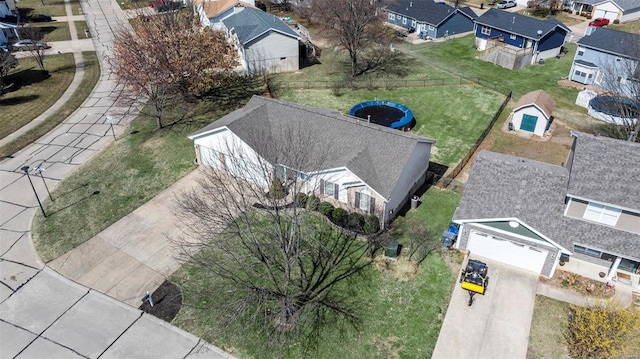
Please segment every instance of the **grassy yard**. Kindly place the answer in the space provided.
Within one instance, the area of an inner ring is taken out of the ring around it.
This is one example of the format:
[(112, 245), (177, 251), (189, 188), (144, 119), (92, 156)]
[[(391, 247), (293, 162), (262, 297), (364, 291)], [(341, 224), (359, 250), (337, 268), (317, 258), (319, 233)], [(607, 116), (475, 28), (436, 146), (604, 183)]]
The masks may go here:
[[(88, 29), (88, 24), (84, 21), (75, 21), (74, 24), (75, 26), (78, 39), (83, 39), (87, 38), (86, 34), (85, 33), (85, 29)], [(91, 34), (89, 33), (88, 37), (91, 37)]]
[(0, 98), (0, 104), (2, 108), (0, 112), (0, 138), (3, 138), (34, 119), (56, 102), (68, 87), (74, 77), (75, 69), (73, 53), (46, 56), (44, 62), (48, 73), (41, 71), (35, 61), (30, 58), (19, 59), (19, 65), (10, 74), (4, 82), (9, 83), (14, 83), (17, 90), (6, 94)]
[(351, 107), (361, 102), (371, 100), (388, 100), (403, 104), (413, 111), (417, 124), (412, 133), (437, 140), (436, 145), (432, 153), (432, 160), (448, 166), (454, 166), (468, 151), (481, 133), (488, 124), (504, 98), (499, 94), (477, 85), (467, 86), (437, 86), (422, 88), (383, 90), (385, 89), (371, 90), (343, 91), (342, 95), (337, 97), (329, 90), (286, 91), (282, 97), (283, 99), (311, 106), (332, 108), (348, 114)]
[(572, 44), (567, 45), (569, 53), (560, 59), (547, 59), (544, 65), (532, 65), (516, 70), (509, 70), (475, 58), (478, 53), (473, 47), (473, 34), (464, 37), (440, 43), (428, 43), (417, 45), (405, 45), (429, 63), (458, 75), (470, 77), (480, 77), (488, 81), (513, 90), (516, 99), (528, 92), (540, 89), (546, 90), (556, 102), (557, 106), (581, 112), (584, 110), (574, 104), (578, 89), (558, 86), (558, 81), (567, 77), (569, 72), (576, 47)]
[(636, 20), (636, 21), (619, 24), (610, 24), (608, 27), (612, 29), (617, 30), (640, 34), (640, 20)]
[(54, 21), (56, 22), (40, 23), (33, 23), (26, 27), (21, 28), (21, 32), (22, 31), (26, 30), (27, 35), (31, 31), (39, 32), (38, 36), (27, 36), (30, 38), (38, 37), (34, 39), (40, 40), (43, 39), (48, 42), (55, 41), (66, 41), (71, 40), (71, 37), (68, 22), (64, 21)]
[(201, 117), (193, 116), (191, 121), (160, 130), (155, 129), (155, 122), (147, 118), (140, 117), (133, 122), (126, 135), (94, 157), (79, 170), (61, 182), (52, 194), (55, 201), (46, 200), (43, 204), (48, 215), (45, 219), (40, 214), (35, 216), (32, 230), (35, 246), (42, 259), (46, 262), (56, 258), (91, 238), (132, 211), (148, 201), (160, 192), (194, 169), (192, 161), (195, 156), (192, 142), (185, 137), (220, 115), (212, 109)]
[(569, 359), (568, 353), (563, 336), (563, 332), (567, 325), (567, 317), (569, 308), (569, 304), (542, 296), (537, 296), (535, 304), (529, 340), (529, 345), (526, 359)]
[[(238, 330), (226, 330), (222, 336), (212, 334), (208, 328), (218, 324), (216, 312), (212, 306), (215, 302), (214, 296), (206, 303), (196, 303), (187, 291), (194, 288), (206, 288), (207, 284), (197, 272), (189, 271), (184, 266), (170, 278), (185, 290), (185, 301), (182, 309), (172, 323), (242, 358), (348, 358), (352, 359), (389, 358), (427, 358), (431, 356), (445, 314), (454, 280), (440, 253), (431, 256), (423, 263), (416, 277), (407, 281), (393, 280), (385, 273), (371, 267), (368, 271), (369, 278), (359, 289), (364, 315), (360, 331), (349, 327), (342, 331), (327, 331), (321, 339), (317, 351), (305, 352), (298, 342), (278, 348), (267, 348), (260, 344), (263, 339), (246, 327)], [(433, 230), (441, 233), (447, 226), (460, 199), (458, 194), (432, 188), (424, 194), (422, 206), (406, 215), (426, 219)]]
[(144, 8), (148, 6), (149, 1), (145, 0), (120, 0), (118, 1), (117, 1), (122, 10), (129, 10), (133, 9)]
[(100, 68), (97, 57), (95, 52), (82, 52), (85, 64), (85, 72), (82, 80), (77, 90), (72, 96), (57, 112), (35, 127), (26, 132), (21, 136), (0, 148), (0, 158), (13, 154), (44, 135), (55, 127), (64, 120), (83, 103), (90, 94), (100, 77)]
[[(61, 0), (21, 0), (15, 5), (20, 9), (32, 9), (32, 14), (40, 13), (45, 14), (52, 16), (66, 16), (65, 5), (65, 1)], [(80, 0), (72, 0), (70, 1), (72, 8), (73, 14), (81, 14), (80, 9)]]

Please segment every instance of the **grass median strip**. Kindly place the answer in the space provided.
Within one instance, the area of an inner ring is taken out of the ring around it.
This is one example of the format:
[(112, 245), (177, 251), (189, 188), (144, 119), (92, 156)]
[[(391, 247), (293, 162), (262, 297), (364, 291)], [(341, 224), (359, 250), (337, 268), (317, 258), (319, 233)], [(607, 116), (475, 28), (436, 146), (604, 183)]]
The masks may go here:
[[(54, 128), (63, 121), (81, 105), (90, 94), (98, 81), (100, 76), (100, 67), (95, 52), (83, 52), (83, 56), (85, 64), (85, 72), (82, 80), (77, 90), (67, 102), (54, 114), (38, 125), (4, 146), (0, 147), (0, 158), (11, 155), (35, 141)], [(3, 119), (3, 115), (10, 115), (0, 110), (0, 121), (18, 120), (21, 112), (23, 117), (27, 114), (30, 119), (33, 115), (27, 107), (24, 110), (17, 113), (11, 113), (16, 117)], [(57, 83), (52, 82), (51, 87), (47, 87), (47, 91), (57, 87)], [(14, 124), (13, 130), (3, 135), (3, 137), (17, 129)], [(64, 56), (70, 56), (71, 61), (73, 61), (73, 54), (67, 54)], [(15, 121), (23, 125), (29, 122)], [(39, 91), (46, 92), (42, 86)], [(56, 100), (63, 94), (61, 93), (54, 99)], [(54, 80), (48, 78), (47, 83)], [(47, 109), (45, 107), (40, 113)], [(0, 99), (1, 103), (5, 99)], [(5, 131), (4, 125), (2, 130)], [(67, 89), (65, 87), (62, 92)]]

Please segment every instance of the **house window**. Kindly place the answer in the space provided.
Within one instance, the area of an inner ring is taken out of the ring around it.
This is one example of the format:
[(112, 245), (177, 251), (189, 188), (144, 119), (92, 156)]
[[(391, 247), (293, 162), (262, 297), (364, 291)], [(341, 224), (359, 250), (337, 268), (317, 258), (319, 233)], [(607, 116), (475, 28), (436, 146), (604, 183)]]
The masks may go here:
[(621, 60), (620, 56), (619, 58), (618, 56), (616, 59), (616, 62), (620, 62)]
[(402, 22), (404, 24), (408, 23), (407, 22), (407, 18), (405, 17), (403, 17)]
[(582, 72), (578, 70), (576, 70), (574, 74), (577, 76), (582, 77), (586, 77), (587, 74), (584, 72)]
[(430, 25), (428, 27), (429, 30), (435, 30), (435, 27)]
[(617, 82), (619, 82), (621, 84), (625, 84), (626, 82), (626, 77), (622, 76), (618, 76), (617, 78)]
[(579, 56), (583, 56), (584, 54), (584, 50), (582, 49), (578, 49), (577, 55)]
[(574, 252), (584, 254), (592, 257), (599, 258), (602, 256), (602, 252), (594, 249), (577, 245), (574, 245)]
[(514, 34), (510, 34), (510, 39), (512, 40), (514, 40), (518, 37)]
[(414, 27), (415, 29), (416, 24), (416, 20), (412, 20), (412, 27)]
[(371, 213), (375, 212), (375, 200), (366, 189), (355, 193), (355, 201), (354, 206), (366, 212)]
[(619, 270), (622, 270), (628, 272), (635, 273), (639, 273), (640, 269), (640, 262), (635, 261), (624, 258), (622, 258), (620, 263), (618, 267)]
[(339, 185), (329, 181), (321, 180), (320, 181), (320, 191), (322, 195), (336, 199), (338, 199), (339, 187)]
[(491, 28), (484, 26), (482, 26), (481, 33), (485, 35), (490, 35), (491, 31)]
[(391, 13), (388, 14), (388, 19), (391, 20), (395, 20), (395, 14)]
[(600, 204), (590, 202), (587, 207), (583, 216), (583, 218), (589, 220), (613, 226), (615, 226), (622, 211), (616, 208), (607, 206)]

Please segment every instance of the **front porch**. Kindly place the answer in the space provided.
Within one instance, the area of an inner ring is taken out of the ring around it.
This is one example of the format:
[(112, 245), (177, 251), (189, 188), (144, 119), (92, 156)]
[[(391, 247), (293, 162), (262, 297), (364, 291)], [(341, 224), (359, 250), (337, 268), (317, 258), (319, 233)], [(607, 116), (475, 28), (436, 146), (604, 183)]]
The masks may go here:
[(619, 267), (623, 259), (619, 256), (612, 262), (605, 261), (609, 266), (589, 262), (572, 256), (570, 260), (559, 267), (562, 270), (575, 273), (590, 279), (605, 283), (615, 286), (616, 290), (623, 290), (636, 292), (640, 291), (640, 275), (636, 269), (635, 274)]

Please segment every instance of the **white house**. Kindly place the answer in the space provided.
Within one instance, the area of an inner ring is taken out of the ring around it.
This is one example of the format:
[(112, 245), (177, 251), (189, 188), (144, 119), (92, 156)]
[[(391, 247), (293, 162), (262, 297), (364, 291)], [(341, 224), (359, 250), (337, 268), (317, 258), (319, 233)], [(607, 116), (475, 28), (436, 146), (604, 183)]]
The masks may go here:
[(588, 13), (593, 18), (608, 18), (611, 22), (618, 20), (621, 22), (626, 22), (640, 19), (640, 1), (636, 0), (574, 0), (571, 10), (574, 14)]
[(472, 255), (485, 257), (545, 276), (551, 277), (559, 266), (566, 270), (592, 279), (609, 282), (636, 291), (640, 288), (640, 189), (638, 182), (640, 178), (640, 143), (619, 140), (582, 133), (571, 133), (575, 140), (564, 167), (486, 151), (478, 153), (462, 198), (452, 220), (459, 225), (456, 248), (470, 251)]
[(265, 71), (271, 73), (294, 71), (299, 69), (301, 46), (305, 46), (302, 42), (302, 37), (277, 17), (258, 9), (248, 7), (244, 10), (222, 20), (223, 27), (231, 41), (239, 51), (241, 62), (246, 71), (251, 74)]
[(0, 0), (0, 45), (8, 43), (12, 39), (18, 39), (17, 26), (18, 19), (17, 15), (17, 11), (13, 0), (8, 1)]
[(548, 94), (541, 90), (530, 92), (521, 97), (517, 103), (515, 108), (510, 116), (510, 127), (515, 130), (526, 131), (542, 137), (550, 124), (553, 110), (555, 109), (555, 102)]
[[(197, 160), (200, 164), (222, 170), (267, 188), (273, 173), (286, 184), (291, 180), (301, 181), (306, 194), (315, 193), (320, 198), (346, 210), (376, 215), (384, 225), (393, 219), (419, 187), (424, 183), (428, 169), (431, 147), (436, 141), (370, 123), (328, 109), (308, 107), (275, 99), (254, 96), (246, 106), (227, 115), (189, 136), (194, 142)], [(298, 140), (308, 138), (308, 157), (303, 163), (293, 159), (293, 152), (300, 152), (300, 148), (294, 149), (287, 147), (293, 142), (291, 138)]]

